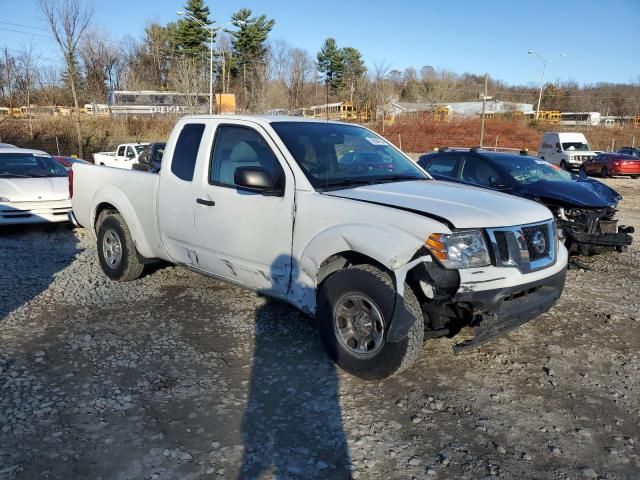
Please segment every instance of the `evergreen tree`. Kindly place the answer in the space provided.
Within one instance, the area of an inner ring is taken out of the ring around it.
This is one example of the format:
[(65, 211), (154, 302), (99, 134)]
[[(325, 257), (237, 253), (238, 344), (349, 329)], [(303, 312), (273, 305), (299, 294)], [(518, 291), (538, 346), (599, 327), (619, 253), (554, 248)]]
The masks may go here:
[(341, 53), (343, 61), (343, 70), (341, 84), (342, 90), (346, 93), (350, 93), (357, 88), (359, 81), (364, 75), (366, 72), (366, 68), (360, 52), (356, 48), (350, 47), (341, 48)]
[(342, 81), (344, 69), (344, 63), (343, 50), (338, 48), (335, 39), (331, 38), (327, 38), (324, 43), (320, 51), (317, 55), (317, 69), (323, 76), (325, 82), (335, 94), (342, 85)]
[(232, 33), (233, 38), (232, 43), (235, 54), (237, 56), (239, 65), (248, 65), (257, 62), (265, 62), (267, 52), (266, 41), (269, 33), (275, 24), (275, 20), (269, 19), (264, 15), (255, 18), (251, 18), (252, 11), (249, 9), (242, 9), (232, 15), (232, 23), (239, 28)]
[[(214, 23), (209, 17), (209, 7), (204, 4), (204, 0), (188, 0), (183, 10), (189, 15), (185, 15), (177, 22), (176, 35), (176, 45), (179, 52), (188, 57), (203, 58), (208, 51), (210, 38), (210, 31), (202, 26), (200, 22), (210, 26)], [(197, 22), (193, 18), (198, 20)]]
[(251, 17), (252, 13), (251, 9), (241, 9), (232, 15), (232, 22), (238, 29), (232, 32), (232, 46), (234, 59), (233, 70), (234, 77), (240, 79), (242, 85), (243, 101), (245, 108), (251, 111), (258, 110), (263, 99), (263, 91), (266, 81), (267, 48), (266, 41), (270, 32), (275, 24), (275, 20), (269, 19), (264, 15), (257, 17)]

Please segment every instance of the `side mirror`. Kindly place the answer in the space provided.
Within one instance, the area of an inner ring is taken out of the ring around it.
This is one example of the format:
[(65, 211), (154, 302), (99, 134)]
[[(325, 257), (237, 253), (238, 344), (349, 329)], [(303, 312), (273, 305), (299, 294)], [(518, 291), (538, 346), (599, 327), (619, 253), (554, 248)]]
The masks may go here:
[(561, 150), (560, 146), (557, 146), (556, 148), (556, 152), (559, 153), (561, 152)]
[(261, 167), (237, 167), (234, 173), (234, 183), (238, 186), (267, 195), (281, 196), (283, 193), (281, 189), (276, 189), (274, 180), (269, 171)]

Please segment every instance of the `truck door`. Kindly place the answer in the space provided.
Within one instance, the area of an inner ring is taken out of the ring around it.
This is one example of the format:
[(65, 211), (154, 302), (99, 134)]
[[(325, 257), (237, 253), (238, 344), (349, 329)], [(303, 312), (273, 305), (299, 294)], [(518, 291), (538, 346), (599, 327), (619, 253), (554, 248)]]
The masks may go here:
[(208, 157), (206, 143), (202, 141), (205, 131), (205, 123), (186, 123), (182, 127), (174, 143), (170, 143), (172, 150), (168, 152), (168, 157), (171, 161), (170, 167), (164, 170), (160, 178), (158, 201), (158, 221), (162, 242), (173, 262), (198, 267), (195, 243), (195, 189), (194, 174), (199, 155), (204, 163)]
[[(200, 268), (217, 275), (269, 293), (283, 295), (287, 293), (292, 264), (291, 255), (295, 188), (293, 175), (282, 154), (264, 131), (250, 122), (229, 124), (220, 123), (217, 127), (208, 164), (199, 182), (195, 218), (197, 253)], [(257, 167), (268, 171), (279, 191), (261, 193), (236, 185), (235, 170), (242, 167)]]

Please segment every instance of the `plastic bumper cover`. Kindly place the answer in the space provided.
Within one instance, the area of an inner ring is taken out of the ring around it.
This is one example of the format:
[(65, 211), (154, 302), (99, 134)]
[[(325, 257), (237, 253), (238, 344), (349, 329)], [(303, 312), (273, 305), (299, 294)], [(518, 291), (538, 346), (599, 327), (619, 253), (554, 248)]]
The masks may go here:
[(560, 297), (564, 287), (566, 276), (566, 267), (550, 277), (526, 284), (506, 288), (480, 291), (471, 291), (459, 292), (454, 298), (454, 302), (469, 304), (477, 313), (471, 326), (475, 337), (453, 346), (454, 353), (471, 348), (477, 347), (493, 339), (510, 331), (527, 322), (536, 318), (551, 308)]

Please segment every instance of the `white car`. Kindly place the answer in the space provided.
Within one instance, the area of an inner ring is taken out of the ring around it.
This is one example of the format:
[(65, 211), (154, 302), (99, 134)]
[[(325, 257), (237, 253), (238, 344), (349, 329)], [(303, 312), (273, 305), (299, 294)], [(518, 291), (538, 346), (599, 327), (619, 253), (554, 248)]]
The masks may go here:
[(0, 149), (0, 225), (57, 222), (68, 222), (68, 213), (71, 209), (68, 174), (64, 167), (48, 154), (41, 151), (10, 147)]
[(94, 154), (94, 164), (104, 166), (127, 169), (133, 169), (133, 165), (137, 163), (140, 156), (148, 142), (146, 143), (132, 143), (119, 145), (116, 151), (108, 152), (99, 152)]
[(184, 116), (173, 129), (165, 150), (160, 175), (74, 164), (71, 220), (97, 232), (97, 254), (104, 273), (115, 281), (132, 281), (141, 275), (145, 264), (162, 259), (282, 299), (317, 319), (320, 335), (330, 356), (344, 369), (365, 379), (382, 379), (408, 368), (422, 349), (423, 338), (456, 334), (465, 325), (473, 327), (476, 337), (457, 346), (457, 350), (477, 346), (536, 317), (553, 306), (564, 288), (568, 252), (560, 241), (552, 213), (543, 205), (507, 194), (435, 180), (394, 146), (372, 131), (356, 125), (279, 116), (202, 116)]

